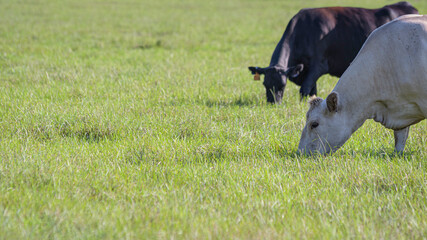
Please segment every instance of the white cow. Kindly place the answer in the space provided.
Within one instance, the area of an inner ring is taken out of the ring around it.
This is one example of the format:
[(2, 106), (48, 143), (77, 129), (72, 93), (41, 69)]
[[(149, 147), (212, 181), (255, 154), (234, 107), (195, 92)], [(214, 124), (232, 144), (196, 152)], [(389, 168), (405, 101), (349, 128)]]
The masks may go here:
[(405, 15), (375, 30), (369, 37), (350, 66), (344, 73), (333, 90), (326, 99), (316, 98), (310, 100), (310, 107), (306, 115), (307, 121), (302, 133), (298, 149), (300, 152), (310, 154), (314, 152), (327, 153), (335, 151), (344, 144), (355, 131), (368, 119), (373, 119), (388, 128), (394, 130), (395, 144), (395, 151), (403, 152), (409, 131), (409, 126), (424, 120), (427, 116), (427, 15)]

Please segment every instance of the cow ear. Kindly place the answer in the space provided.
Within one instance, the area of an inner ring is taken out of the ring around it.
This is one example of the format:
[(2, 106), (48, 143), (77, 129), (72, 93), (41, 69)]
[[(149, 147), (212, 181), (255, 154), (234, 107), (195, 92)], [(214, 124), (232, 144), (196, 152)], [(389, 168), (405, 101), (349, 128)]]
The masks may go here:
[(287, 76), (290, 77), (294, 78), (298, 77), (303, 70), (304, 68), (303, 64), (299, 64), (295, 66), (288, 69), (287, 72)]
[(337, 112), (338, 108), (338, 93), (334, 92), (331, 92), (326, 99), (327, 109), (328, 107), (329, 112)]
[(263, 74), (265, 73), (265, 69), (263, 68), (250, 66), (249, 68), (248, 66), (248, 68), (251, 72), (254, 76), (257, 72), (259, 74)]

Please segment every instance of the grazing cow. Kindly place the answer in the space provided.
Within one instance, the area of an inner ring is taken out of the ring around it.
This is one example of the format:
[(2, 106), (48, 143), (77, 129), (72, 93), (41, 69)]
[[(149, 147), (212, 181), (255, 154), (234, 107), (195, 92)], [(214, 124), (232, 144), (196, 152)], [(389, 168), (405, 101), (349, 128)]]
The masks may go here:
[(284, 90), (288, 79), (299, 86), (301, 97), (316, 95), (316, 82), (319, 77), (328, 73), (334, 76), (340, 77), (350, 64), (371, 32), (378, 27), (401, 15), (418, 13), (417, 9), (405, 1), (394, 4), (377, 9), (370, 9), (343, 7), (335, 7), (303, 9), (291, 19), (281, 39), (274, 50), (269, 67), (264, 68), (256, 67), (248, 67), (255, 76), (254, 80), (259, 80), (259, 74), (265, 74), (264, 83), (266, 90), (267, 101), (271, 103), (280, 103), (282, 99)]
[(379, 28), (372, 33), (352, 63), (342, 76), (333, 90), (327, 97), (325, 101), (320, 98), (310, 99), (310, 108), (306, 114), (307, 121), (302, 133), (298, 149), (304, 153), (318, 152), (323, 153), (333, 152), (343, 145), (351, 135), (368, 119), (373, 119), (388, 128), (394, 130), (395, 144), (395, 152), (403, 152), (410, 126), (424, 120), (427, 116), (427, 15), (405, 15)]

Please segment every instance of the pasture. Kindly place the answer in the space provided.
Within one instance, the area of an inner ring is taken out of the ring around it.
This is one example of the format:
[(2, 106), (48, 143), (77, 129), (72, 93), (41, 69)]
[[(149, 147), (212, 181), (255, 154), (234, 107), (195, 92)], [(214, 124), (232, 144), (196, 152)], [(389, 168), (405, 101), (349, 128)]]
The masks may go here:
[[(300, 8), (343, 5), (372, 8), (395, 2), (362, 0), (334, 1), (328, 0), (306, 1), (280, 0), (259, 1), (227, 0), (208, 1), (194, 0), (133, 0), (105, 1), (1, 0), (0, 9), (0, 239), (314, 239), (424, 239), (427, 235), (427, 122), (423, 121), (413, 126), (403, 155), (393, 154), (394, 143), (393, 132), (372, 121), (367, 121), (338, 152), (328, 156), (301, 157), (296, 152), (308, 104), (299, 100), (298, 86), (288, 83), (282, 105), (270, 105), (265, 102), (265, 91), (261, 82), (254, 82), (247, 68), (253, 65), (268, 66), (271, 55), (289, 20)], [(325, 98), (339, 80), (326, 74), (318, 82), (319, 96)], [(411, 0), (412, 4), (422, 13), (427, 13), (427, 1)]]

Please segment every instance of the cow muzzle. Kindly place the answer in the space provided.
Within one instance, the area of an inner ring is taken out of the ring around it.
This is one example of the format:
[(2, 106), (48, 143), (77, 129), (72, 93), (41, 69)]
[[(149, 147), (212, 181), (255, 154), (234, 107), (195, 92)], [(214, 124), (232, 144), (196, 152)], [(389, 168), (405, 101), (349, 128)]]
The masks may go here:
[(267, 101), (268, 103), (272, 103), (281, 104), (283, 97), (284, 92), (284, 88), (280, 90), (268, 89), (266, 89)]

